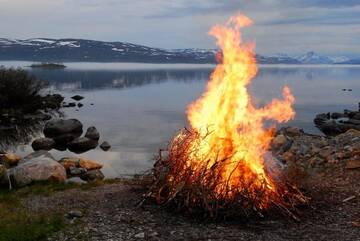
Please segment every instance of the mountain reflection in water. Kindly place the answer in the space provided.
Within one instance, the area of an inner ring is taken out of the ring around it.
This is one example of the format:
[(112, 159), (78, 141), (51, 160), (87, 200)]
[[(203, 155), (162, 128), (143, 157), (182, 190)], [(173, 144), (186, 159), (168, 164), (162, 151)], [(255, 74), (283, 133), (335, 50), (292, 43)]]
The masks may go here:
[(40, 77), (43, 79), (49, 81), (50, 86), (58, 90), (89, 90), (109, 88), (114, 88), (118, 89), (139, 87), (144, 85), (153, 84), (160, 84), (169, 81), (174, 81), (188, 83), (195, 81), (208, 79), (212, 69), (192, 69), (190, 70), (161, 70), (119, 71), (112, 70), (100, 71), (92, 70), (88, 71), (78, 70), (60, 70), (55, 71), (49, 70), (35, 70), (31, 72)]

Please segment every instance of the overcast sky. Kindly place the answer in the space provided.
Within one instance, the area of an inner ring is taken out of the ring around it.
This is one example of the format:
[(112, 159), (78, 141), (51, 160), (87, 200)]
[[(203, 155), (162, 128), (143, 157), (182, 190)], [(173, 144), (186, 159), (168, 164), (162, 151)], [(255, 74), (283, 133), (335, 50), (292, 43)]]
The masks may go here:
[(256, 41), (257, 52), (264, 54), (283, 53), (299, 54), (311, 50), (324, 54), (336, 55), (340, 54), (353, 55), (360, 55), (360, 0), (212, 0), (0, 0), (0, 37), (20, 38), (21, 39), (38, 37), (61, 38), (82, 38), (109, 41), (123, 41), (163, 48), (213, 48), (215, 40), (206, 33), (214, 23), (222, 23), (230, 16), (238, 12), (244, 13), (255, 21), (255, 25), (246, 31), (246, 36)]

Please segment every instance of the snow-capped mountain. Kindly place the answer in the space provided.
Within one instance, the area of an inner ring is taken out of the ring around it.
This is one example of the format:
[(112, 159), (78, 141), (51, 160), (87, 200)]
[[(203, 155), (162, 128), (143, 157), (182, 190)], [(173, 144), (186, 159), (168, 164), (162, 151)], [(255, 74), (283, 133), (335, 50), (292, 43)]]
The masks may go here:
[(260, 64), (302, 64), (296, 58), (289, 56), (286, 54), (274, 54), (276, 55), (264, 56), (258, 55), (256, 56), (257, 60)]
[(298, 61), (304, 64), (332, 64), (333, 62), (333, 60), (326, 56), (321, 56), (312, 51), (310, 51), (305, 54), (298, 57), (297, 56)]
[(281, 53), (265, 57), (268, 59), (271, 58), (276, 59), (280, 62), (283, 62), (289, 64), (340, 64), (350, 60), (348, 57), (342, 56), (338, 56), (332, 57), (320, 55), (314, 52), (314, 51), (310, 51), (302, 55), (296, 56), (292, 56), (285, 54)]
[(342, 63), (351, 60), (347, 57), (343, 56), (339, 56), (333, 57), (323, 56), (318, 54), (313, 51), (309, 51), (311, 52), (307, 52), (306, 54), (295, 57), (300, 63), (305, 64), (340, 64)]
[[(108, 42), (80, 39), (62, 39), (36, 38), (23, 40), (15, 39), (0, 38), (0, 60), (20, 60), (35, 61), (58, 62), (84, 61), (93, 62), (133, 62), (156, 63), (216, 63), (215, 55), (217, 51), (216, 49), (198, 49), (194, 48), (169, 50), (122, 42)], [(345, 57), (330, 57), (318, 55), (314, 52), (310, 52), (299, 56), (292, 56), (285, 54), (278, 54), (269, 56), (255, 55), (259, 64), (327, 64), (342, 63), (359, 64), (359, 60), (351, 60)]]
[(335, 57), (330, 57), (330, 58), (333, 62), (333, 63), (337, 64), (346, 62), (350, 60), (351, 59), (345, 56), (337, 56)]
[(122, 42), (107, 42), (90, 40), (76, 39), (58, 39), (40, 38), (23, 40), (13, 39), (8, 39), (0, 38), (0, 60), (18, 60), (41, 61), (87, 61), (110, 62), (134, 62), (169, 63), (215, 63), (214, 52), (210, 50), (197, 50), (191, 51), (190, 49), (178, 50), (168, 50), (157, 48), (153, 48), (145, 46)]

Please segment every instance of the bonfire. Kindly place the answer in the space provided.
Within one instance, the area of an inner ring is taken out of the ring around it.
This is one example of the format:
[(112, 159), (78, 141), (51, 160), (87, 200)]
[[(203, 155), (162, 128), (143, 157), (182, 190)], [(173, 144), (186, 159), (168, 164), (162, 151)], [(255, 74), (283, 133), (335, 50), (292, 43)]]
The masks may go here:
[[(253, 100), (248, 91), (248, 86), (257, 73), (257, 68), (254, 51), (255, 43), (242, 41), (241, 28), (251, 25), (252, 21), (247, 16), (239, 15), (230, 18), (225, 25), (216, 25), (208, 32), (217, 39), (217, 44), (220, 50), (217, 57), (219, 63), (216, 67), (211, 76), (204, 94), (187, 108), (187, 115), (190, 127), (179, 131), (171, 141), (167, 150), (162, 150), (154, 167), (155, 182), (149, 193), (159, 204), (175, 206), (181, 210), (186, 210), (190, 212), (201, 212), (213, 217), (230, 213), (247, 217), (254, 213), (262, 215), (267, 211), (276, 207), (295, 218), (294, 210), (297, 205), (305, 203), (307, 199), (299, 190), (289, 183), (276, 160), (269, 152), (270, 146), (274, 135), (276, 122), (282, 123), (288, 121), (294, 117), (295, 113), (293, 107), (295, 99), (291, 92), (290, 88), (285, 86), (282, 91), (283, 99), (275, 99), (265, 106), (258, 108), (253, 104)], [(265, 122), (273, 122), (271, 128), (265, 128)]]

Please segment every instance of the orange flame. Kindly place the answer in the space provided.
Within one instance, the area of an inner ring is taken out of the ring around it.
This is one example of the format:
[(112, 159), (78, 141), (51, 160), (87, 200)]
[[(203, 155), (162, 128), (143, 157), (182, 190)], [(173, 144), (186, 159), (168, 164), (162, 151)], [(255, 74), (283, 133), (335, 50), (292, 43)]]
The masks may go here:
[[(276, 191), (276, 184), (266, 172), (264, 165), (264, 158), (273, 137), (273, 129), (266, 129), (262, 126), (265, 120), (274, 120), (278, 122), (285, 122), (293, 118), (295, 113), (292, 107), (295, 100), (288, 87), (283, 88), (283, 100), (274, 99), (271, 103), (261, 108), (256, 108), (253, 104), (247, 88), (252, 79), (257, 74), (257, 69), (254, 51), (255, 43), (246, 43), (242, 41), (240, 29), (253, 23), (247, 16), (240, 15), (230, 18), (225, 26), (216, 25), (210, 30), (209, 34), (217, 38), (217, 43), (221, 50), (222, 62), (217, 65), (208, 83), (206, 92), (196, 101), (188, 106), (187, 115), (192, 129), (202, 137), (192, 142), (189, 148), (197, 151), (189, 151), (190, 155), (187, 159), (187, 166), (195, 172), (205, 167), (209, 170), (221, 162), (221, 170), (215, 170), (219, 184), (224, 183), (223, 185), (218, 185), (214, 191), (218, 196), (231, 195), (231, 190), (252, 189), (251, 192), (256, 192), (257, 188), (265, 189), (265, 195), (260, 206), (263, 209)], [(182, 137), (180, 133), (175, 139)], [(227, 190), (225, 195), (225, 185)]]

